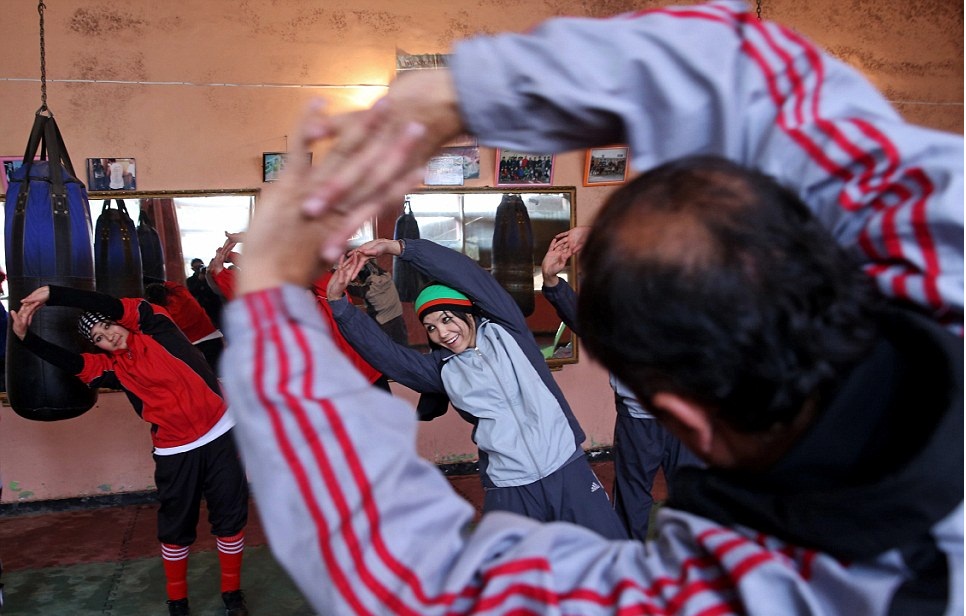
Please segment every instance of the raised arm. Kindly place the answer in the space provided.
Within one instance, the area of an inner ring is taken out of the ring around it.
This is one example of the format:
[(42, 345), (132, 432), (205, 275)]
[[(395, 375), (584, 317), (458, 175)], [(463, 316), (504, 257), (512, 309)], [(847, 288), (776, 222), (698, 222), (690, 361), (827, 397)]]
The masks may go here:
[(558, 275), (566, 266), (567, 261), (578, 253), (583, 246), (590, 228), (586, 226), (579, 226), (559, 234), (553, 239), (541, 264), (543, 283), (542, 291), (545, 297), (554, 308), (557, 314), (566, 325), (579, 335), (579, 329), (577, 321), (577, 296), (573, 289), (566, 280), (561, 279)]
[(482, 143), (527, 151), (559, 151), (610, 143), (629, 143), (636, 168), (643, 170), (685, 155), (716, 154), (765, 171), (799, 194), (842, 245), (855, 248), (884, 295), (918, 306), (955, 331), (962, 331), (963, 291), (963, 136), (938, 132), (906, 123), (860, 73), (828, 55), (798, 34), (775, 23), (759, 20), (743, 2), (721, 1), (702, 5), (660, 8), (609, 19), (553, 19), (525, 34), (479, 37), (456, 45), (450, 64), (463, 118)]
[(353, 251), (348, 258), (340, 261), (327, 285), (327, 297), (334, 318), (343, 337), (364, 360), (388, 377), (407, 387), (423, 393), (441, 393), (445, 391), (440, 374), (440, 357), (436, 354), (425, 354), (396, 342), (377, 325), (376, 321), (352, 305), (344, 295), (349, 282), (356, 277), (368, 258), (359, 251)]
[(510, 295), (489, 272), (468, 256), (428, 240), (402, 240), (400, 259), (411, 263), (431, 279), (442, 283), (464, 293), (489, 316), (509, 327), (522, 332), (529, 332), (525, 318), (519, 307)]
[[(417, 72), (394, 81), (387, 97), (393, 122), (420, 121), (429, 128), (415, 165), (423, 163), (442, 139), (462, 130), (477, 135), (482, 144), (525, 151), (557, 152), (616, 143), (629, 143), (635, 168), (643, 170), (686, 155), (717, 154), (768, 173), (796, 192), (841, 243), (863, 257), (865, 269), (885, 295), (920, 308), (959, 334), (963, 323), (963, 137), (907, 124), (861, 74), (820, 50), (798, 34), (775, 23), (759, 20), (743, 1), (723, 0), (690, 6), (666, 7), (605, 19), (555, 18), (523, 33), (476, 37), (456, 44), (447, 70)], [(359, 180), (378, 154), (378, 141), (373, 141), (371, 156), (331, 158), (330, 194), (347, 195), (352, 204), (372, 199), (373, 186)], [(344, 138), (347, 147), (365, 142)]]
[(87, 311), (98, 312), (114, 320), (120, 320), (124, 313), (124, 305), (120, 299), (98, 292), (53, 285), (39, 287), (21, 301), (21, 306), (36, 305), (38, 308), (46, 304), (53, 306), (67, 306), (81, 309)]

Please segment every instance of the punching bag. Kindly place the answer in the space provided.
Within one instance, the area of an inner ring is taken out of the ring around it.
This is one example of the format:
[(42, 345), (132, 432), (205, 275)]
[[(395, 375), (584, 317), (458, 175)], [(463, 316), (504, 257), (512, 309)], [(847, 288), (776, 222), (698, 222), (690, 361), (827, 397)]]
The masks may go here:
[[(5, 224), (6, 243), (5, 250), (11, 309), (19, 310), (22, 299), (41, 286), (53, 284), (91, 291), (95, 289), (90, 213), (86, 188), (77, 178), (55, 121), (44, 106), (37, 112), (21, 167), (14, 172), (6, 193)], [(46, 362), (19, 343), (12, 331), (8, 331), (7, 342), (6, 380), (8, 400), (15, 412), (28, 419), (46, 421), (69, 419), (88, 411), (97, 400), (97, 393), (77, 378)], [(46, 306), (34, 314), (31, 331), (48, 341), (78, 353), (91, 350), (78, 332), (77, 322), (82, 310), (67, 307)], [(38, 150), (47, 158), (34, 161)]]
[(115, 198), (116, 208), (111, 208), (111, 199), (103, 201), (102, 211), (96, 222), (94, 234), (95, 278), (97, 291), (119, 298), (144, 296), (141, 251), (136, 227), (127, 210), (123, 200)]
[[(393, 256), (393, 281), (396, 287), (401, 302), (414, 302), (419, 292), (427, 283), (426, 277), (411, 264), (401, 260)], [(418, 223), (415, 216), (412, 212), (408, 200), (404, 205), (404, 212), (396, 220), (393, 239), (420, 239), (420, 234)]]
[(162, 283), (166, 281), (165, 256), (160, 236), (149, 214), (142, 208), (140, 212), (137, 233), (141, 254), (143, 277), (146, 284), (155, 283)]
[(520, 195), (503, 195), (495, 216), (493, 243), (493, 263), (492, 274), (502, 286), (514, 299), (525, 316), (530, 316), (535, 308), (533, 261), (534, 239), (530, 219), (525, 205)]

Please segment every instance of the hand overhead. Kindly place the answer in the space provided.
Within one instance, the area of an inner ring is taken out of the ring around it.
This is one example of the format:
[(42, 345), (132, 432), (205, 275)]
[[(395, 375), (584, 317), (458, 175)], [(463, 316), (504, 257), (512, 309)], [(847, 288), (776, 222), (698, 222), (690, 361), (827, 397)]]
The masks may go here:
[[(245, 265), (238, 279), (238, 293), (243, 294), (288, 283), (306, 287), (317, 278), (323, 267), (338, 260), (345, 250), (348, 239), (365, 222), (385, 207), (397, 207), (401, 192), (413, 185), (414, 174), (405, 174), (403, 179), (387, 177), (386, 171), (401, 169), (411, 157), (425, 129), (412, 123), (401, 125), (390, 122), (388, 101), (367, 111), (333, 117), (323, 114), (321, 102), (315, 102), (306, 110), (294, 131), (295, 142), (294, 152), (307, 152), (318, 142), (331, 138), (335, 139), (334, 147), (318, 166), (310, 166), (305, 156), (293, 156), (277, 182), (269, 186), (262, 195), (252, 223), (245, 236)], [(378, 157), (370, 158), (374, 144), (379, 144)], [(364, 175), (352, 175), (361, 171), (361, 166), (371, 166)]]
[(347, 256), (341, 259), (335, 269), (328, 283), (326, 293), (327, 298), (331, 300), (335, 300), (340, 298), (344, 295), (349, 283), (357, 277), (360, 271), (364, 268), (367, 261), (367, 257), (361, 253), (355, 250), (350, 252)]
[[(448, 70), (435, 70), (403, 75), (391, 84), (387, 96), (368, 110), (334, 116), (324, 123), (325, 136), (334, 139), (333, 147), (319, 165), (319, 185), (313, 196), (303, 204), (306, 215), (316, 216), (332, 207), (346, 211), (362, 206), (378, 206), (385, 203), (398, 203), (403, 193), (421, 181), (427, 161), (443, 144), (464, 131), (456, 101), (455, 87)], [(399, 139), (410, 141), (412, 147), (404, 149), (397, 148)]]

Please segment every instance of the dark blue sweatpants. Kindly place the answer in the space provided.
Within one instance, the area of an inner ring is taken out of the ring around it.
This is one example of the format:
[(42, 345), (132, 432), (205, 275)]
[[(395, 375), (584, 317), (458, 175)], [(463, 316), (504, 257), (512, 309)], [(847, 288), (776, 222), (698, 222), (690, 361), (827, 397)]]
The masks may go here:
[(613, 508), (601, 483), (592, 469), (585, 455), (581, 455), (541, 480), (526, 485), (509, 487), (484, 487), (483, 512), (498, 510), (514, 512), (539, 521), (567, 521), (586, 527), (609, 539), (627, 539), (627, 533)]

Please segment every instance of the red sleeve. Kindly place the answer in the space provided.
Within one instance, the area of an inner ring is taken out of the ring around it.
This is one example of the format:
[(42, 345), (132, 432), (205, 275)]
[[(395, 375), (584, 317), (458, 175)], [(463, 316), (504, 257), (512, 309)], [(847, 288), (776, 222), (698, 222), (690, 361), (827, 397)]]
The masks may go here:
[(167, 308), (173, 321), (183, 331), (190, 341), (194, 342), (213, 333), (216, 329), (210, 318), (198, 302), (183, 285), (169, 281), (164, 283), (169, 290), (168, 304)]
[(219, 272), (211, 275), (212, 277), (224, 297), (229, 301), (234, 299), (234, 291), (235, 283), (234, 272), (228, 268), (224, 268)]
[(340, 350), (350, 361), (355, 368), (360, 371), (371, 384), (381, 377), (382, 373), (377, 370), (365, 361), (345, 339), (341, 334), (332, 314), (331, 309), (326, 295), (328, 282), (333, 272), (326, 272), (313, 283), (313, 290), (319, 307), (332, 332), (333, 341)]

